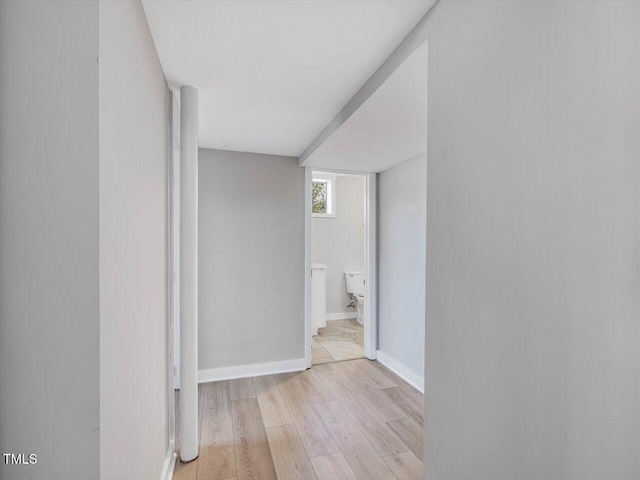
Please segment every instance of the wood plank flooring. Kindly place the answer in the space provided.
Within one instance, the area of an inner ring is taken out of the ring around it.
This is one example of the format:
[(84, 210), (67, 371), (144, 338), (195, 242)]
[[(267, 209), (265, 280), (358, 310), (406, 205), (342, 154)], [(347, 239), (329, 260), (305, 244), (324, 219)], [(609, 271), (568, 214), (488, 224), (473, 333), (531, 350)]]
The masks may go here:
[(379, 363), (362, 359), (313, 366), (307, 371), (201, 384), (199, 390), (200, 451), (198, 459), (188, 464), (177, 462), (173, 478), (177, 480), (386, 480), (422, 480), (423, 396)]

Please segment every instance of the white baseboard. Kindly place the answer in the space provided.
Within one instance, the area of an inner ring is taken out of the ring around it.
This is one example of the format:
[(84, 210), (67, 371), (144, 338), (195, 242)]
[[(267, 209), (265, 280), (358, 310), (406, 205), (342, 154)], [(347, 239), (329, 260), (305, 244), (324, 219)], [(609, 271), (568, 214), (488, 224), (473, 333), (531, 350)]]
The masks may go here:
[(328, 321), (335, 320), (352, 319), (356, 319), (357, 317), (357, 312), (343, 312), (339, 313), (336, 313), (326, 314), (326, 320)]
[(198, 373), (198, 383), (204, 383), (232, 379), (258, 376), (289, 372), (302, 371), (306, 369), (306, 363), (305, 358), (280, 361), (246, 365), (214, 368), (210, 369), (201, 369)]
[(167, 451), (166, 457), (164, 462), (160, 480), (172, 480), (176, 461), (175, 443), (174, 440), (171, 440), (169, 447)]
[(379, 362), (397, 375), (422, 393), (424, 394), (424, 378), (394, 358), (379, 350), (377, 350), (377, 361)]

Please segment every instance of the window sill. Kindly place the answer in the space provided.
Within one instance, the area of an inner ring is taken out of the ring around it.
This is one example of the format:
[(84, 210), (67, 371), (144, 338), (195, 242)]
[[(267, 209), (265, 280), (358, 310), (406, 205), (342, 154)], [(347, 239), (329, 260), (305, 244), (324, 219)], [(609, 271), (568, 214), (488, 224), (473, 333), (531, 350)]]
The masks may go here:
[(311, 215), (315, 218), (335, 218), (335, 214), (328, 214), (314, 213)]

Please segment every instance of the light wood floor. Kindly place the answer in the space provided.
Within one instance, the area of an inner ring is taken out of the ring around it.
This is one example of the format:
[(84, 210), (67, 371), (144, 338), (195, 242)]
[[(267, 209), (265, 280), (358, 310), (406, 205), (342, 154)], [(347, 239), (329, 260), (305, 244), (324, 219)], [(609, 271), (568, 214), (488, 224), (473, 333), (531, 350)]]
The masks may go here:
[(361, 359), (314, 366), (308, 371), (202, 384), (199, 390), (200, 451), (198, 459), (188, 464), (177, 463), (173, 478), (177, 480), (254, 480), (291, 479), (348, 480), (422, 479), (423, 395), (377, 362)]

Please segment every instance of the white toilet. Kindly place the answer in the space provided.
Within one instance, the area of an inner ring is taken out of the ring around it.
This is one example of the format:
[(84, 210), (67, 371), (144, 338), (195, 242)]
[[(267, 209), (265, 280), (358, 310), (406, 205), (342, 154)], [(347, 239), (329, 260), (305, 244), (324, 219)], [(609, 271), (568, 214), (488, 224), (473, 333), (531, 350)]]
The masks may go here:
[(346, 286), (347, 293), (349, 293), (355, 301), (357, 312), (357, 320), (362, 326), (364, 318), (365, 298), (365, 273), (361, 271), (356, 271), (354, 272), (345, 272)]

